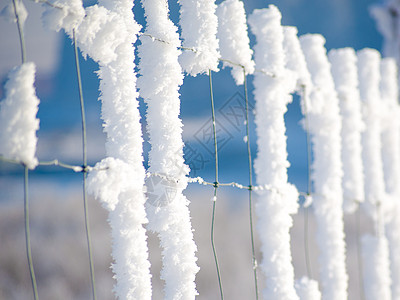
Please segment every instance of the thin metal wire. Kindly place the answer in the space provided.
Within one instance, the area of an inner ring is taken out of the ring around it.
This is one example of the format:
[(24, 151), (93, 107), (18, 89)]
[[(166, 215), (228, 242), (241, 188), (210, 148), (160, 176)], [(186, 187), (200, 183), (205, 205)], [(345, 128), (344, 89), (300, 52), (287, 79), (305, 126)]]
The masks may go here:
[(219, 265), (216, 250), (214, 238), (215, 213), (216, 209), (217, 191), (219, 185), (218, 180), (218, 153), (217, 140), (216, 127), (215, 114), (213, 94), (212, 79), (212, 72), (210, 68), (209, 73), (210, 96), (211, 102), (212, 119), (212, 123), (214, 142), (215, 168), (214, 197), (213, 198), (212, 218), (211, 225), (211, 243), (215, 262), (217, 274), (221, 300), (223, 300), (223, 293), (222, 282), (220, 274)]
[(34, 269), (31, 250), (30, 231), (29, 208), (29, 196), (28, 189), (29, 171), (28, 167), (25, 165), (23, 165), (24, 169), (24, 208), (25, 230), (26, 252), (28, 263), (30, 273), (31, 283), (33, 290), (34, 299), (37, 300), (39, 299), (38, 295), (36, 279)]
[[(22, 164), (24, 168), (24, 209), (25, 231), (25, 240), (26, 252), (31, 281), (33, 292), (34, 299), (37, 300), (39, 299), (38, 295), (36, 279), (33, 263), (31, 247), (30, 234), (29, 206), (29, 192), (28, 194), (29, 170), (27, 164)], [(20, 42), (21, 58), (22, 64), (26, 63), (26, 53), (24, 37), (23, 29), (17, 7), (16, 0), (13, 0), (14, 13), (16, 18)]]
[[(303, 97), (304, 112), (306, 136), (307, 150), (307, 170), (308, 174), (307, 177), (308, 181), (307, 188), (307, 196), (310, 196), (312, 191), (311, 170), (311, 146), (310, 135), (309, 124), (307, 104), (306, 93), (306, 85), (302, 85), (303, 93), (302, 97)], [(307, 273), (308, 277), (312, 279), (312, 274), (310, 257), (309, 248), (309, 225), (308, 227), (309, 219), (309, 206), (304, 208), (304, 239), (305, 257)]]
[[(154, 41), (162, 42), (163, 43), (170, 44), (170, 42), (164, 40), (153, 36), (153, 35), (146, 33), (140, 33), (139, 35), (148, 37), (150, 38)], [(219, 61), (225, 62), (234, 66), (239, 66), (237, 67), (245, 68), (242, 64), (234, 62), (230, 60), (222, 58), (218, 58)], [(262, 73), (265, 75), (272, 77), (276, 77), (276, 74), (260, 69), (255, 69), (254, 72)], [(196, 53), (200, 52), (196, 49), (187, 47), (179, 46), (181, 47), (176, 47), (180, 50), (191, 51)]]
[(26, 53), (24, 37), (23, 29), (18, 11), (16, 0), (13, 0), (13, 4), (15, 16), (16, 16), (17, 24), (19, 35), (20, 44), (21, 52), (21, 57), (22, 63), (25, 63), (26, 61)]
[(365, 296), (363, 278), (363, 265), (361, 257), (361, 252), (360, 237), (361, 213), (361, 209), (359, 203), (358, 206), (357, 210), (355, 214), (356, 228), (356, 239), (357, 255), (358, 271), (359, 291), (360, 296), (361, 300), (366, 300)]
[(256, 299), (258, 300), (258, 291), (257, 268), (257, 262), (255, 252), (254, 234), (253, 225), (252, 201), (252, 161), (250, 141), (249, 124), (249, 120), (248, 97), (247, 84), (246, 71), (243, 66), (244, 85), (245, 101), (246, 123), (246, 133), (248, 158), (249, 172), (249, 187), (248, 191), (249, 193), (249, 212), (250, 232), (251, 236), (252, 258), (254, 278), (255, 289)]
[(83, 197), (84, 211), (85, 227), (89, 260), (90, 275), (91, 281), (92, 296), (94, 300), (97, 300), (96, 294), (96, 290), (94, 268), (92, 251), (91, 240), (90, 228), (89, 223), (89, 217), (87, 197), (87, 190), (86, 186), (87, 182), (87, 146), (86, 123), (85, 112), (82, 85), (78, 52), (76, 41), (76, 36), (75, 29), (73, 29), (73, 39), (75, 59), (77, 77), (80, 103), (82, 124), (82, 142), (83, 164)]

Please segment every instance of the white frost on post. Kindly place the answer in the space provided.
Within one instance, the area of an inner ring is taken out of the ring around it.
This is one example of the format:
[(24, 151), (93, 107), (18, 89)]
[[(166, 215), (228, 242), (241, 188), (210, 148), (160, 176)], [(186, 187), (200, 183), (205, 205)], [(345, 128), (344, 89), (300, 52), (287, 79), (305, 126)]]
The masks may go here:
[(382, 210), (385, 196), (385, 188), (381, 150), (382, 145), (381, 138), (381, 105), (379, 85), (380, 85), (380, 55), (378, 51), (373, 49), (364, 49), (357, 52), (358, 58), (358, 69), (360, 88), (360, 94), (363, 107), (363, 120), (366, 125), (366, 128), (362, 135), (362, 140), (363, 148), (362, 153), (364, 169), (365, 201), (363, 205), (373, 219), (378, 220)]
[(340, 111), (342, 119), (342, 131), (341, 129), (342, 145), (343, 179), (342, 183), (343, 191), (343, 208), (346, 213), (353, 213), (357, 208), (359, 203), (364, 201), (364, 188), (361, 135), (365, 127), (362, 118), (360, 94), (358, 88), (357, 57), (355, 51), (350, 48), (345, 48), (330, 51), (328, 56), (332, 67), (332, 73), (339, 99)]
[(0, 154), (7, 158), (16, 160), (26, 165), (29, 169), (34, 169), (38, 163), (36, 156), (36, 151), (37, 139), (36, 132), (39, 128), (39, 120), (35, 117), (38, 111), (39, 99), (37, 98), (34, 85), (36, 68), (34, 63), (28, 62), (16, 67), (10, 71), (7, 82), (4, 87), (5, 93), (5, 97), (0, 103)]
[(245, 75), (254, 73), (254, 62), (252, 59), (253, 52), (249, 45), (250, 41), (248, 35), (246, 17), (243, 1), (238, 0), (226, 0), (218, 5), (216, 13), (218, 17), (218, 32), (217, 37), (219, 41), (220, 50), (222, 58), (241, 66), (234, 65), (226, 61), (222, 61), (224, 67), (232, 67), (231, 73), (237, 85), (243, 84), (244, 80), (244, 74), (242, 66), (245, 68)]
[[(143, 173), (135, 169), (129, 164), (120, 159), (109, 157), (99, 162), (90, 172), (88, 176), (88, 192), (96, 197), (101, 203), (103, 207), (109, 211), (109, 216), (108, 220), (112, 230), (112, 236), (113, 244), (112, 255), (115, 261), (112, 266), (114, 277), (117, 281), (114, 287), (114, 292), (118, 299), (133, 299), (137, 300), (146, 299), (151, 299), (151, 286), (149, 270), (150, 264), (147, 258), (147, 246), (145, 232), (142, 224), (147, 223), (143, 202), (139, 201), (143, 196)], [(136, 195), (134, 200), (132, 195)]]
[(343, 202), (343, 196), (341, 182), (342, 177), (341, 148), (341, 120), (339, 112), (339, 102), (331, 73), (331, 69), (324, 46), (325, 40), (321, 35), (310, 34), (299, 37), (307, 63), (308, 68), (311, 74), (314, 87), (310, 96), (310, 104), (307, 108), (314, 158), (312, 166), (312, 179), (314, 184), (313, 207), (317, 225), (317, 241), (320, 251), (320, 274), (322, 289), (322, 297), (327, 300), (340, 299), (347, 299), (348, 276), (346, 270), (343, 212), (342, 208)]
[(400, 196), (400, 130), (400, 107), (398, 101), (398, 94), (397, 66), (394, 59), (390, 58), (385, 58), (381, 60), (380, 70), (381, 74), (380, 89), (381, 101), (380, 106), (382, 107), (381, 122), (381, 128), (382, 132), (381, 136), (382, 142), (382, 154), (386, 192), (393, 197)]
[[(295, 91), (302, 93), (304, 88), (306, 88), (307, 94), (308, 96), (313, 86), (310, 73), (309, 73), (305, 59), (303, 51), (302, 51), (299, 39), (297, 35), (298, 32), (296, 27), (288, 26), (283, 26), (284, 34), (284, 49), (286, 60), (286, 68), (294, 72), (297, 78), (296, 83)], [(304, 99), (301, 100), (304, 101)]]
[(388, 300), (392, 299), (391, 296), (390, 286), (391, 282), (389, 268), (389, 257), (387, 240), (385, 236), (380, 236), (364, 235), (361, 240), (363, 268), (363, 276), (365, 295), (366, 300), (374, 300), (379, 299), (384, 300)]
[(189, 48), (195, 51), (183, 50), (179, 57), (179, 61), (184, 71), (192, 76), (196, 76), (197, 74), (206, 73), (210, 70), (214, 71), (218, 71), (218, 67), (220, 54), (218, 50), (218, 41), (217, 37), (218, 19), (215, 13), (216, 7), (214, 0), (179, 0), (180, 8), (180, 15), (181, 37), (183, 40), (183, 47)]
[(258, 185), (271, 185), (274, 190), (258, 192), (256, 203), (256, 210), (258, 217), (257, 227), (261, 242), (261, 250), (264, 257), (260, 267), (266, 278), (266, 286), (263, 294), (265, 299), (299, 299), (294, 288), (294, 271), (292, 263), (290, 244), (290, 229), (293, 224), (291, 215), (297, 212), (298, 206), (297, 202), (298, 193), (295, 187), (288, 183), (287, 169), (290, 165), (287, 159), (286, 141), (284, 115), (287, 110), (287, 104), (293, 101), (290, 93), (295, 83), (292, 79), (293, 86), (287, 85), (287, 79), (293, 77), (292, 73), (285, 69), (285, 59), (283, 51), (283, 29), (281, 25), (281, 14), (275, 6), (270, 5), (268, 9), (255, 10), (249, 17), (249, 23), (252, 31), (255, 35), (257, 40), (255, 47), (255, 60), (257, 68), (268, 70), (277, 75), (273, 77), (260, 73), (255, 73), (254, 84), (255, 88), (254, 93), (256, 103), (255, 116), (258, 152), (254, 165)]
[(83, 20), (85, 16), (85, 10), (82, 5), (82, 0), (56, 0), (54, 1), (50, 1), (56, 8), (46, 4), (43, 4), (45, 8), (42, 18), (43, 23), (48, 29), (58, 31), (62, 29), (71, 37), (73, 29), (78, 27)]
[(107, 136), (106, 146), (107, 158), (98, 163), (88, 176), (88, 190), (100, 200), (105, 208), (109, 210), (109, 222), (112, 229), (113, 246), (112, 253), (114, 260), (112, 267), (116, 281), (114, 288), (115, 295), (119, 299), (151, 300), (151, 279), (145, 228), (142, 226), (147, 222), (144, 204), (146, 200), (143, 188), (145, 176), (142, 153), (142, 136), (136, 89), (136, 77), (134, 71), (134, 45), (140, 26), (134, 21), (132, 11), (133, 1), (114, 1), (104, 0), (101, 6), (95, 5), (83, 10), (81, 1), (58, 1), (54, 3), (65, 8), (59, 9), (50, 7), (44, 16), (45, 20), (51, 28), (58, 30), (62, 28), (71, 35), (73, 28), (76, 32), (77, 42), (84, 54), (89, 56), (99, 63), (100, 69), (98, 73), (100, 81), (103, 126)]
[(320, 300), (321, 298), (321, 294), (318, 287), (318, 282), (314, 280), (308, 279), (307, 277), (303, 277), (300, 279), (295, 281), (295, 288), (300, 300)]
[[(141, 38), (141, 43), (139, 50), (140, 61), (139, 66), (141, 77), (137, 78), (140, 93), (147, 105), (147, 129), (151, 146), (149, 154), (149, 172), (161, 174), (168, 179), (161, 179), (155, 175), (147, 179), (147, 215), (149, 219), (148, 229), (158, 233), (162, 249), (163, 268), (161, 272), (161, 277), (165, 282), (165, 300), (187, 300), (194, 299), (197, 294), (195, 283), (195, 276), (199, 269), (196, 263), (197, 259), (195, 255), (197, 248), (194, 242), (188, 206), (189, 202), (182, 192), (187, 187), (187, 176), (189, 169), (184, 163), (183, 152), (182, 123), (179, 117), (180, 111), (180, 101), (179, 88), (183, 81), (183, 73), (178, 61), (180, 43), (177, 29), (168, 17), (168, 5), (166, 0), (141, 0), (145, 11), (147, 27), (145, 33)], [(145, 34), (162, 39), (167, 43), (151, 38)]]
[(399, 185), (400, 179), (400, 108), (398, 102), (398, 87), (397, 74), (398, 76), (396, 61), (392, 58), (385, 58), (381, 60), (381, 80), (380, 85), (382, 112), (381, 118), (382, 132), (381, 136), (382, 140), (382, 154), (386, 192), (391, 202), (390, 207), (386, 209), (389, 213), (386, 219), (386, 224), (385, 231), (389, 243), (390, 265), (391, 276), (392, 280), (391, 291), (393, 299), (400, 299), (400, 257), (398, 254), (400, 251), (400, 220), (399, 216), (400, 212), (400, 189)]

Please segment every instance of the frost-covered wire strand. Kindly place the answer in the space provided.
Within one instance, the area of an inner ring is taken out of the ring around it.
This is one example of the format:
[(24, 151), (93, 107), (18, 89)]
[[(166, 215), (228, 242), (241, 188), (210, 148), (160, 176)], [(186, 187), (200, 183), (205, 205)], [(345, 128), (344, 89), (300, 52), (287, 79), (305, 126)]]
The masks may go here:
[(223, 293), (222, 282), (220, 274), (219, 265), (216, 250), (214, 236), (215, 214), (216, 209), (217, 191), (219, 185), (218, 180), (218, 153), (217, 138), (216, 129), (215, 110), (213, 93), (212, 78), (212, 71), (213, 70), (209, 69), (209, 79), (210, 93), (211, 105), (212, 119), (213, 137), (214, 141), (214, 145), (215, 177), (214, 188), (213, 205), (212, 210), (211, 233), (211, 242), (217, 274), (220, 293), (221, 300), (223, 300)]
[(84, 101), (82, 87), (82, 83), (80, 69), (79, 59), (77, 46), (76, 33), (74, 28), (73, 30), (73, 39), (75, 59), (76, 71), (78, 87), (80, 104), (81, 115), (82, 131), (82, 142), (83, 168), (82, 172), (83, 176), (83, 201), (84, 211), (85, 231), (87, 243), (89, 261), (89, 265), (91, 282), (92, 298), (95, 300), (97, 299), (96, 294), (96, 290), (94, 268), (92, 251), (91, 240), (91, 236), (89, 222), (89, 215), (87, 197), (87, 140), (86, 121), (85, 114)]
[(253, 207), (252, 198), (252, 160), (250, 143), (249, 124), (249, 116), (248, 101), (247, 80), (246, 71), (243, 65), (244, 86), (245, 100), (245, 106), (246, 128), (246, 140), (248, 156), (249, 174), (249, 202), (248, 200), (249, 208), (249, 213), (250, 233), (251, 239), (252, 255), (252, 259), (254, 279), (255, 291), (256, 299), (258, 299), (258, 291), (257, 268), (257, 262), (255, 252), (254, 234), (253, 225), (253, 218), (252, 205)]

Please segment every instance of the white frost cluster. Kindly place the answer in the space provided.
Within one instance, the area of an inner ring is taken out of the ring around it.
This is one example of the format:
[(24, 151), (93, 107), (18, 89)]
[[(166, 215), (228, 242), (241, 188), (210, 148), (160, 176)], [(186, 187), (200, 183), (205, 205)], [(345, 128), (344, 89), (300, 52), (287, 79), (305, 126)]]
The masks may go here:
[[(117, 281), (114, 291), (118, 299), (151, 299), (151, 287), (149, 270), (150, 264), (147, 258), (147, 246), (145, 230), (141, 224), (148, 223), (141, 199), (143, 199), (143, 184), (144, 170), (133, 169), (131, 165), (119, 159), (108, 157), (99, 162), (90, 172), (88, 176), (88, 192), (95, 196), (109, 212), (109, 222), (112, 229), (112, 233), (113, 245), (112, 252), (115, 262), (112, 266), (114, 277)], [(133, 200), (132, 195), (136, 195)]]
[(184, 50), (180, 56), (179, 61), (184, 71), (192, 76), (196, 76), (197, 74), (206, 73), (210, 70), (214, 71), (218, 71), (219, 57), (217, 33), (218, 23), (218, 19), (215, 13), (216, 7), (214, 0), (179, 0), (180, 8), (180, 15), (181, 37), (183, 40), (183, 47), (189, 48), (195, 51)]
[(321, 294), (318, 287), (318, 282), (314, 280), (305, 277), (300, 278), (302, 279), (296, 280), (295, 284), (295, 288), (300, 300), (320, 300), (321, 298)]
[(363, 205), (374, 219), (378, 219), (381, 211), (377, 212), (384, 202), (385, 194), (385, 186), (383, 170), (383, 166), (381, 152), (381, 122), (380, 117), (381, 113), (380, 84), (380, 55), (378, 51), (373, 49), (364, 49), (357, 52), (358, 58), (358, 69), (360, 88), (360, 94), (363, 105), (363, 118), (366, 128), (362, 135), (362, 139), (363, 149), (362, 153), (364, 169), (365, 201)]
[(307, 63), (308, 68), (311, 74), (314, 87), (310, 96), (310, 104), (307, 108), (314, 158), (312, 169), (312, 178), (314, 185), (313, 205), (316, 221), (318, 226), (317, 233), (317, 241), (320, 251), (320, 274), (323, 298), (328, 300), (339, 299), (347, 299), (348, 276), (346, 272), (344, 230), (342, 204), (343, 206), (343, 196), (341, 183), (342, 175), (341, 150), (341, 120), (339, 112), (339, 102), (331, 73), (331, 69), (324, 46), (325, 40), (321, 35), (308, 34), (300, 37), (301, 44)]
[[(136, 22), (132, 24), (132, 27), (128, 26), (125, 26), (124, 21), (119, 14), (109, 10), (101, 6), (94, 5), (86, 9), (86, 16), (80, 25), (77, 34), (78, 45), (85, 56), (88, 55), (100, 64), (104, 65), (116, 60), (118, 54), (116, 49), (128, 39), (132, 39), (130, 35), (135, 36), (139, 30), (139, 26)], [(123, 28), (126, 30), (119, 30)]]
[(363, 273), (365, 296), (366, 300), (374, 300), (378, 299), (385, 300), (392, 300), (390, 287), (391, 283), (389, 268), (389, 263), (388, 242), (384, 235), (380, 236), (364, 235), (361, 240), (363, 268)]
[[(283, 26), (284, 34), (284, 49), (286, 60), (286, 68), (294, 72), (297, 78), (295, 91), (302, 92), (304, 87), (309, 91), (313, 90), (312, 89), (312, 83), (311, 76), (308, 70), (304, 55), (301, 47), (299, 39), (297, 35), (298, 32), (296, 27), (288, 26)], [(306, 93), (310, 95), (310, 92)]]
[(5, 92), (5, 97), (0, 103), (0, 154), (7, 158), (14, 159), (23, 163), (31, 169), (37, 167), (38, 161), (35, 155), (36, 151), (37, 139), (36, 132), (39, 128), (39, 120), (35, 117), (38, 111), (39, 99), (37, 98), (34, 85), (36, 68), (34, 63), (29, 62), (16, 67), (10, 71), (7, 81), (4, 86)]
[(343, 179), (342, 183), (344, 200), (343, 206), (345, 213), (353, 213), (358, 207), (358, 203), (364, 201), (364, 189), (362, 153), (361, 135), (365, 127), (362, 118), (360, 94), (358, 88), (358, 80), (357, 57), (355, 51), (351, 48), (342, 48), (344, 49), (332, 50), (329, 53), (329, 58), (332, 68), (332, 73), (339, 99), (340, 109), (340, 113), (342, 117), (342, 131), (341, 129), (342, 145)]
[[(253, 50), (249, 46), (250, 41), (248, 36), (247, 27), (246, 16), (243, 2), (239, 0), (226, 0), (220, 4), (219, 4), (216, 12), (218, 17), (218, 37), (221, 56), (224, 59), (244, 67), (246, 75), (254, 73), (254, 62), (252, 59)], [(225, 61), (222, 61), (224, 67), (228, 66), (232, 68), (231, 73), (237, 85), (243, 84), (244, 80), (244, 75), (243, 68)]]
[(285, 59), (283, 49), (283, 28), (281, 24), (281, 14), (275, 6), (270, 5), (267, 9), (256, 10), (249, 16), (249, 23), (252, 31), (255, 35), (257, 40), (255, 47), (255, 60), (257, 68), (274, 71), (279, 76), (273, 77), (260, 73), (255, 73), (254, 82), (255, 89), (254, 94), (256, 103), (255, 116), (258, 152), (254, 165), (258, 185), (272, 185), (273, 190), (259, 192), (256, 202), (256, 210), (258, 217), (258, 222), (257, 226), (260, 237), (263, 257), (261, 268), (265, 275), (266, 281), (266, 286), (263, 293), (265, 299), (299, 299), (294, 288), (294, 274), (290, 246), (290, 229), (294, 223), (290, 215), (297, 212), (298, 206), (297, 202), (298, 193), (295, 187), (288, 183), (287, 169), (290, 165), (287, 160), (287, 156), (284, 115), (287, 110), (287, 104), (293, 100), (290, 94), (294, 87), (287, 84), (287, 75), (292, 75), (285, 68)]
[(381, 76), (380, 86), (381, 104), (382, 109), (381, 114), (381, 127), (382, 133), (381, 137), (382, 141), (382, 154), (386, 191), (389, 195), (396, 196), (400, 196), (400, 187), (399, 183), (400, 179), (400, 107), (398, 101), (398, 79), (397, 65), (395, 60), (391, 58), (385, 58), (381, 60), (380, 70)]
[[(196, 263), (197, 259), (195, 255), (197, 248), (194, 242), (188, 206), (189, 202), (183, 194), (187, 184), (186, 176), (189, 172), (189, 168), (184, 164), (183, 154), (182, 123), (179, 117), (180, 111), (180, 101), (179, 88), (183, 81), (183, 74), (178, 61), (180, 43), (177, 29), (168, 17), (168, 5), (166, 0), (141, 0), (145, 11), (147, 27), (145, 33), (141, 38), (142, 44), (138, 47), (140, 60), (139, 67), (141, 76), (138, 80), (138, 88), (147, 105), (147, 129), (151, 146), (149, 154), (149, 172), (166, 175), (170, 180), (157, 180), (155, 176), (151, 176), (147, 182), (148, 193), (147, 214), (149, 220), (148, 229), (158, 233), (162, 250), (163, 268), (161, 272), (161, 277), (165, 283), (165, 300), (187, 300), (194, 299), (197, 294), (195, 283), (195, 276), (199, 269)], [(164, 43), (145, 35), (147, 34), (169, 42)], [(150, 200), (157, 197), (156, 201)]]
[(66, 31), (67, 34), (71, 36), (74, 28), (77, 28), (84, 18), (85, 16), (85, 10), (82, 5), (82, 0), (54, 0), (56, 1), (49, 0), (53, 5), (58, 8), (53, 8), (52, 6), (44, 4), (46, 9), (42, 16), (42, 20), (45, 26), (49, 29), (54, 30), (58, 32), (62, 29)]

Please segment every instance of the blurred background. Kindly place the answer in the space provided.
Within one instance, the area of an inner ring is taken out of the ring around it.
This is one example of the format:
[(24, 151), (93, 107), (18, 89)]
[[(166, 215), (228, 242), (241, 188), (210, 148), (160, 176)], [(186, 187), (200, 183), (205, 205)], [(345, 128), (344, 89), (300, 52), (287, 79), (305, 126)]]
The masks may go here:
[[(56, 167), (39, 167), (30, 174), (32, 251), (38, 282), (39, 295), (44, 299), (90, 299), (89, 271), (84, 232), (81, 175), (74, 172)], [(58, 159), (63, 162), (78, 165), (82, 163), (80, 111), (72, 42), (63, 32), (57, 33), (44, 30), (41, 23), (42, 6), (29, 0), (23, 0), (29, 14), (25, 27), (27, 58), (37, 64), (36, 85), (37, 95), (41, 101), (38, 114), (40, 125), (37, 155), (40, 161)], [(297, 26), (300, 35), (307, 33), (321, 33), (326, 39), (326, 49), (349, 47), (358, 50), (367, 47), (381, 50), (382, 39), (369, 12), (369, 7), (378, 2), (371, 0), (286, 0), (274, 1), (244, 0), (246, 14), (274, 3), (281, 11), (283, 25)], [(23, 167), (0, 161), (0, 299), (28, 299), (32, 298), (25, 252), (23, 213)], [(252, 276), (250, 237), (248, 215), (247, 192), (229, 188), (221, 188), (218, 202), (215, 237), (221, 264), (221, 271), (226, 299), (249, 299), (254, 296)], [(213, 81), (220, 155), (220, 182), (233, 181), (248, 185), (247, 147), (243, 140), (245, 135), (244, 118), (244, 86), (236, 86), (227, 68), (213, 74)], [(185, 159), (191, 170), (191, 177), (198, 176), (213, 182), (214, 166), (211, 137), (207, 135), (211, 118), (208, 76), (201, 75), (196, 77), (186, 77), (181, 88), (181, 116), (184, 123)], [(213, 188), (191, 184), (185, 192), (189, 200), (198, 251), (200, 271), (196, 280), (201, 299), (219, 299), (218, 286), (209, 238)], [(88, 164), (93, 165), (105, 157), (105, 136), (102, 131), (97, 73), (98, 66), (90, 59), (80, 58), (88, 127)], [(94, 199), (90, 198), (90, 221), (92, 230), (98, 299), (112, 299), (111, 248), (110, 230), (107, 221), (107, 214)], [(290, 167), (288, 180), (305, 193), (307, 185), (307, 156), (306, 136), (300, 124), (301, 116), (298, 97), (294, 95), (294, 100), (285, 116)], [(0, 18), (0, 98), (3, 98), (3, 85), (9, 70), (20, 63), (19, 40), (16, 26)], [(296, 278), (306, 275), (304, 244), (304, 216), (301, 208), (292, 229), (292, 247)], [(348, 246), (348, 265), (350, 277), (350, 300), (359, 298), (354, 216), (346, 218), (346, 231)], [(161, 263), (157, 237), (149, 233), (150, 256), (152, 263), (154, 299), (162, 299), (162, 282), (158, 279)], [(313, 219), (310, 215), (310, 245), (312, 261), (312, 277), (318, 280), (318, 254), (313, 238)], [(178, 25), (179, 9), (177, 1), (169, 1), (171, 19)], [(137, 21), (144, 26), (143, 12), (139, 1), (135, 1), (134, 13)], [(250, 118), (252, 153), (256, 157), (254, 123), (252, 113)], [(248, 76), (250, 108), (254, 106), (252, 76)], [(145, 165), (150, 146), (144, 129), (144, 149)], [(146, 109), (143, 100), (139, 99), (142, 118)], [(7, 5), (9, 0), (0, 0), (0, 11)], [(84, 1), (85, 5), (93, 5), (95, 1)], [(254, 36), (250, 34), (251, 44), (254, 45)], [(257, 253), (259, 262), (262, 257)]]

